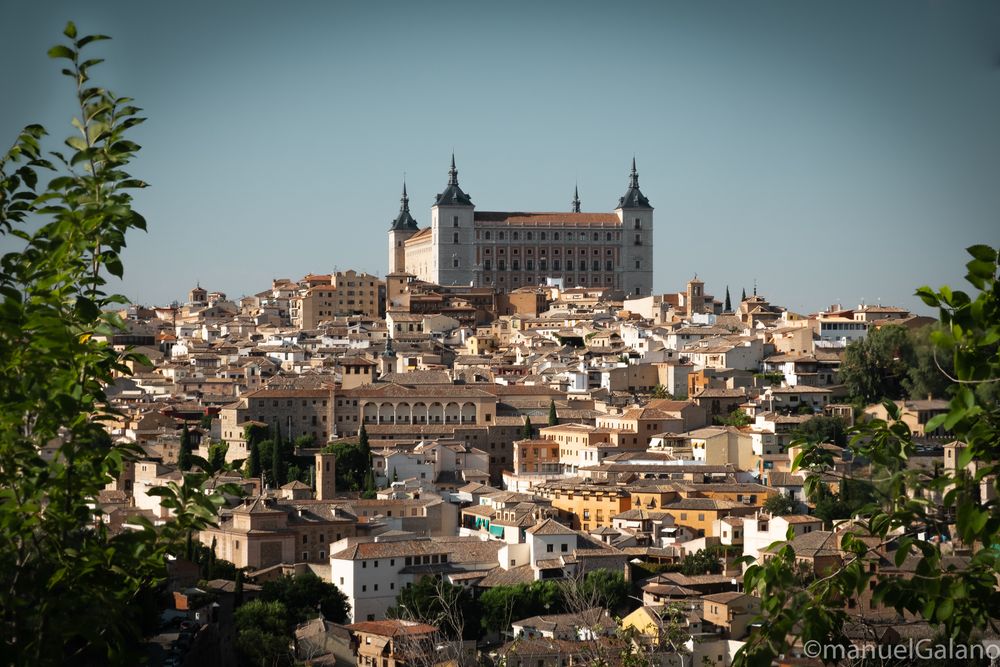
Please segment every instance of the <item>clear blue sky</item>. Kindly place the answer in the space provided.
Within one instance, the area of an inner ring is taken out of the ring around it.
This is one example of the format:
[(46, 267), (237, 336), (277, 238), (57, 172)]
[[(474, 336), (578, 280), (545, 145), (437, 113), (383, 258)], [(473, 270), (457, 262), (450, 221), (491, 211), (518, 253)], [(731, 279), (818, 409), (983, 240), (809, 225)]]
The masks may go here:
[(115, 38), (93, 50), (109, 61), (94, 73), (98, 82), (137, 99), (150, 120), (134, 134), (143, 147), (132, 171), (153, 185), (136, 198), (150, 231), (130, 238), (123, 292), (146, 304), (182, 299), (195, 282), (237, 297), (267, 288), (272, 278), (350, 268), (385, 273), (388, 222), (396, 215), (403, 171), (417, 222), (428, 225), (433, 196), (446, 184), (449, 155), (455, 150), (462, 186), (481, 210), (567, 210), (577, 181), (585, 211), (611, 211), (626, 187), (629, 161), (636, 155), (642, 188), (655, 209), (655, 289), (676, 292), (695, 271), (720, 299), (728, 284), (735, 299), (757, 279), (761, 294), (794, 310), (810, 312), (838, 300), (849, 306), (861, 300), (916, 307), (915, 286), (961, 283), (965, 245), (1000, 242), (1000, 3), (990, 2), (483, 2), (37, 2), (0, 0), (1, 140), (6, 145), (24, 123), (43, 122), (58, 140), (71, 130), (72, 92), (44, 51), (59, 40), (66, 19), (76, 20), (81, 33), (102, 32)]

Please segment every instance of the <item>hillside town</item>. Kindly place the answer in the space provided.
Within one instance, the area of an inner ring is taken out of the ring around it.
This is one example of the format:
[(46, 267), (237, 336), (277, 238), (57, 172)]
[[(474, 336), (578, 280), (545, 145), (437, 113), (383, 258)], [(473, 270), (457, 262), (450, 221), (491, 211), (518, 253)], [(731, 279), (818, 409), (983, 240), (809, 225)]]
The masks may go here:
[[(185, 302), (157, 308), (131, 306), (123, 313), (128, 329), (110, 341), (144, 356), (106, 392), (121, 418), (106, 427), (115, 441), (137, 444), (144, 453), (101, 497), (106, 524), (123, 529), (139, 515), (154, 523), (170, 522), (172, 513), (149, 489), (182, 479), (186, 456), (212, 461), (213, 481), (242, 487), (196, 541), (239, 571), (241, 597), (276, 579), (313, 574), (343, 592), (350, 612), (341, 624), (322, 617), (300, 624), (292, 642), (298, 658), (316, 664), (404, 665), (418, 662), (418, 647), (447, 634), (442, 621), (408, 617), (400, 595), (431, 585), (478, 600), (493, 590), (526, 590), (555, 582), (584, 583), (597, 572), (612, 573), (628, 592), (616, 598), (567, 596), (549, 609), (511, 601), (500, 623), (463, 629), (454, 660), (473, 655), (520, 665), (572, 665), (628, 640), (664, 664), (728, 665), (755, 623), (761, 600), (743, 591), (743, 571), (790, 542), (806, 576), (817, 576), (846, 559), (840, 541), (851, 531), (850, 510), (840, 513), (805, 492), (805, 472), (793, 468), (799, 438), (812, 426), (836, 424), (823, 444), (832, 460), (825, 493), (849, 504), (847, 480), (865, 479), (867, 463), (851, 460), (841, 436), (859, 415), (885, 416), (883, 405), (853, 406), (838, 371), (847, 345), (888, 327), (916, 330), (933, 321), (895, 307), (867, 304), (794, 314), (753, 290), (737, 299), (712, 297), (697, 275), (675, 292), (629, 298), (614, 288), (546, 285), (511, 290), (435, 285), (401, 272), (379, 277), (350, 270), (274, 281), (266, 290), (237, 300), (196, 285)], [(948, 408), (942, 396), (897, 401), (903, 417), (924, 451), (911, 465), (954, 470), (962, 445), (923, 425)], [(863, 642), (870, 631), (899, 633), (900, 615), (870, 598), (843, 601)], [(232, 606), (233, 582), (205, 581), (179, 564), (178, 607), (201, 622), (224, 622), (215, 610), (190, 610), (189, 593), (207, 585)], [(871, 568), (907, 572), (886, 553)], [(929, 625), (907, 624), (908, 633), (932, 632)]]

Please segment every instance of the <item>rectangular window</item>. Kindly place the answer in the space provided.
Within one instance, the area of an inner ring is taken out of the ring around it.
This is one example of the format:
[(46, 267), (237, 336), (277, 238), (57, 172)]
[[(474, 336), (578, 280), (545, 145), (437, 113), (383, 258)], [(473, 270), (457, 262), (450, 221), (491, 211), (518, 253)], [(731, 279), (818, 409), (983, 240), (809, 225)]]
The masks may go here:
[(456, 229), (459, 225), (459, 220), (458, 216), (453, 216), (453, 227), (456, 227)]

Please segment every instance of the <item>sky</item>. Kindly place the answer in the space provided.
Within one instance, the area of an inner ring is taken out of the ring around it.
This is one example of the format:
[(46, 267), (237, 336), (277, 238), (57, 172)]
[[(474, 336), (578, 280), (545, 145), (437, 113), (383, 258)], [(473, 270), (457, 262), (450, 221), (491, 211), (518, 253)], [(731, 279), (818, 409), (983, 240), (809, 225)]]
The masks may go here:
[(428, 226), (434, 195), (445, 187), (451, 152), (455, 152), (460, 182), (479, 210), (567, 211), (577, 183), (584, 211), (610, 212), (626, 189), (631, 159), (637, 160), (641, 188), (654, 207), (654, 291), (680, 291), (695, 272), (715, 297), (752, 290), (796, 312), (814, 312), (832, 304), (882, 303), (927, 311), (912, 294), (916, 286), (962, 285), (967, 245), (1000, 243), (1000, 2), (917, 1), (575, 2), (326, 2), (178, 1), (167, 3), (0, 0), (0, 143), (10, 145), (21, 126), (38, 121), (51, 130), (53, 150), (72, 131), (73, 91), (45, 50), (59, 41), (66, 20), (75, 21), (81, 34), (104, 33), (114, 37), (91, 48), (108, 62), (93, 71), (95, 82), (136, 99), (149, 120), (132, 135), (143, 146), (130, 171), (152, 185), (134, 200), (150, 227), (129, 237), (121, 292), (140, 304), (181, 302), (196, 283), (234, 298), (265, 290), (272, 279), (353, 268), (383, 275), (387, 269), (387, 231), (397, 213), (404, 173), (414, 217)]

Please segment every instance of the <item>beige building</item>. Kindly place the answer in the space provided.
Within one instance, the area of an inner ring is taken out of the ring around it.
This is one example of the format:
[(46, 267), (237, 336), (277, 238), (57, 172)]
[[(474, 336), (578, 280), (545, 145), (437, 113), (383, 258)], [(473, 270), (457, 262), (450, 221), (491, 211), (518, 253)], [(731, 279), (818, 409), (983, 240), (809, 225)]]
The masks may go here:
[(458, 385), (427, 385), (405, 386), (392, 383), (368, 385), (342, 392), (337, 398), (337, 431), (342, 434), (356, 433), (362, 421), (368, 426), (383, 425), (396, 425), (487, 426), (495, 423), (497, 395), (473, 387)]
[(375, 276), (365, 273), (350, 270), (343, 272), (338, 272), (325, 276), (308, 276), (302, 281), (306, 286), (298, 295), (291, 298), (289, 302), (289, 313), (293, 325), (301, 329), (314, 329), (322, 321), (345, 315), (364, 315), (375, 318), (383, 316), (385, 308), (385, 282)]
[(304, 562), (327, 563), (330, 544), (346, 537), (357, 536), (357, 523), (354, 517), (340, 512), (330, 502), (316, 501), (280, 501), (263, 497), (246, 500), (243, 505), (221, 515), (218, 527), (205, 529), (198, 534), (201, 544), (211, 547), (214, 542), (216, 557), (232, 562), (237, 568), (259, 569), (275, 565)]
[(437, 197), (431, 212), (431, 226), (421, 229), (410, 214), (405, 186), (399, 215), (393, 220), (389, 232), (389, 273), (408, 272), (427, 282), (442, 285), (494, 285), (502, 291), (542, 284), (547, 278), (562, 279), (565, 284), (610, 288), (631, 295), (649, 295), (652, 287), (653, 208), (640, 190), (634, 159), (628, 187), (613, 213), (582, 213), (579, 197), (574, 196), (570, 212), (537, 213), (476, 211), (470, 196), (460, 188), (453, 156), (447, 187)]
[(283, 439), (292, 440), (305, 436), (311, 436), (318, 445), (329, 439), (334, 417), (334, 395), (332, 387), (312, 389), (292, 389), (266, 388), (248, 393), (235, 402), (220, 409), (221, 437), (228, 445), (227, 460), (246, 459), (248, 455), (244, 430), (247, 422), (258, 422), (269, 425), (273, 431), (280, 427)]

